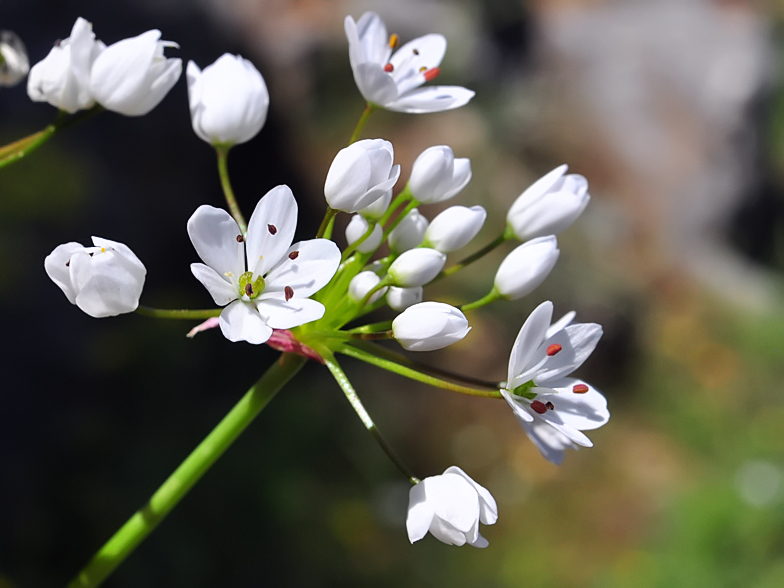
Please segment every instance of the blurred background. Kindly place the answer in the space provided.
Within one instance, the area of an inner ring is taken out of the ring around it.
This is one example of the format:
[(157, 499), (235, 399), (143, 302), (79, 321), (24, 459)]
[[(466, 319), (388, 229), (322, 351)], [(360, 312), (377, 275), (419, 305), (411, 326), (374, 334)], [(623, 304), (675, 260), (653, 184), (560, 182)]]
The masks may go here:
[[(431, 389), (345, 359), (344, 366), (381, 430), (421, 478), (457, 463), (498, 498), (500, 522), (482, 531), (491, 543), (487, 550), (448, 547), (430, 537), (411, 547), (404, 529), (408, 486), (368, 435), (325, 370), (310, 365), (275, 400), (165, 521), (105, 584), (109, 587), (321, 586), (584, 587), (778, 587), (784, 585), (784, 395), (784, 5), (778, 0), (398, 0), (134, 0), (5, 0), (0, 7), (0, 26), (22, 36), (33, 64), (46, 56), (55, 39), (67, 37), (77, 15), (88, 19), (106, 44), (156, 27), (182, 48), (166, 52), (206, 67), (224, 52), (239, 53), (256, 63), (272, 94), (269, 118), (259, 137), (233, 151), (229, 163), (240, 204), (247, 212), (274, 184), (289, 183), (300, 203), (299, 238), (311, 237), (324, 213), (323, 180), (333, 156), (346, 142), (364, 106), (350, 72), (342, 18), (375, 9), (403, 41), (430, 32), (443, 33), (450, 42), (439, 81), (476, 89), (477, 97), (463, 109), (429, 116), (377, 112), (363, 134), (392, 140), (406, 179), (415, 156), (430, 145), (447, 144), (472, 162), (475, 178), (453, 203), (487, 207), (488, 223), (468, 252), (495, 237), (514, 198), (539, 176), (563, 162), (589, 179), (593, 200), (583, 217), (559, 239), (562, 258), (548, 281), (525, 300), (473, 311), (471, 336), (426, 360), (486, 379), (503, 379), (511, 343), (529, 311), (545, 298), (554, 300), (557, 316), (575, 308), (581, 321), (602, 323), (606, 336), (579, 374), (605, 392), (614, 418), (591, 435), (596, 447), (568, 454), (561, 468), (546, 462), (521, 431), (506, 404)], [(29, 159), (0, 171), (0, 307), (3, 328), (0, 399), (0, 588), (64, 585), (215, 425), (277, 354), (266, 347), (227, 343), (216, 330), (185, 340), (190, 324), (130, 315), (95, 321), (71, 306), (43, 270), (43, 259), (57, 244), (100, 236), (127, 243), (149, 268), (142, 303), (159, 307), (205, 307), (211, 300), (187, 267), (196, 259), (184, 225), (198, 204), (223, 205), (213, 151), (191, 132), (184, 76), (160, 105), (142, 119), (104, 113), (58, 136)], [(30, 102), (23, 85), (0, 89), (0, 145), (39, 130), (55, 117), (53, 107)], [(426, 291), (426, 297), (461, 303), (485, 294), (503, 252)], [(421, 209), (431, 219), (439, 207)]]

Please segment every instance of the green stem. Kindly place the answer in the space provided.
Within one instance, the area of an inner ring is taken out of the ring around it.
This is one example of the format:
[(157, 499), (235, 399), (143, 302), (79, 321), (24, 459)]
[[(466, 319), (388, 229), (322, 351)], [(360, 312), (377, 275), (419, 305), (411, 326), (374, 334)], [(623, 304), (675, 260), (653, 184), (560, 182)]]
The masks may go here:
[(334, 219), (334, 218), (339, 211), (328, 206), (327, 210), (320, 226), (317, 233), (316, 238), (323, 238), (327, 232), (328, 228)]
[(360, 333), (352, 333), (351, 336), (352, 339), (365, 340), (384, 340), (393, 339), (394, 335), (392, 330), (388, 330), (380, 332)]
[(356, 241), (349, 245), (343, 252), (341, 257), (341, 261), (344, 261), (360, 246), (372, 235), (374, 231), (376, 226), (376, 222), (369, 222), (367, 231)]
[(346, 331), (348, 334), (377, 333), (383, 331), (388, 331), (391, 327), (393, 321), (383, 321), (379, 322), (365, 325)]
[(223, 309), (202, 309), (198, 310), (176, 309), (160, 309), (142, 306), (139, 306), (135, 312), (142, 315), (155, 318), (190, 320), (202, 320), (219, 316)]
[(355, 128), (349, 141), (349, 145), (352, 144), (358, 140), (360, 135), (370, 116), (377, 108), (373, 105), (368, 103), (365, 108)]
[(238, 205), (230, 182), (227, 164), (227, 158), (231, 145), (219, 145), (215, 146), (217, 154), (219, 174), (224, 195), (228, 205), (230, 212), (237, 223), (244, 238), (247, 234), (247, 225)]
[(345, 355), (356, 358), (371, 364), (414, 380), (429, 384), (433, 386), (468, 395), (489, 398), (502, 398), (501, 393), (497, 390), (482, 390), (446, 381), (420, 372), (416, 370), (399, 364), (393, 361), (380, 357), (351, 345), (343, 345), (337, 351)]
[(489, 304), (498, 300), (502, 298), (502, 296), (494, 287), (487, 295), (475, 301), (461, 306), (460, 309), (463, 312), (476, 309)]
[(510, 238), (506, 231), (490, 243), (478, 251), (470, 255), (451, 267), (441, 272), (433, 281), (449, 276), (461, 270), (470, 264), (480, 259), (491, 252)]
[(284, 353), (250, 389), (223, 419), (160, 487), (145, 505), (132, 516), (98, 552), (77, 576), (68, 584), (68, 588), (95, 588), (105, 580), (166, 516), (264, 408), (275, 395), (301, 368), (306, 362), (305, 358), (294, 354)]
[(409, 480), (413, 485), (421, 482), (400, 459), (382, 435), (362, 404), (356, 392), (345, 374), (342, 370), (332, 354), (327, 351), (323, 356), (327, 366), (344, 393), (349, 402), (366, 428), (373, 436), (382, 449), (390, 459)]

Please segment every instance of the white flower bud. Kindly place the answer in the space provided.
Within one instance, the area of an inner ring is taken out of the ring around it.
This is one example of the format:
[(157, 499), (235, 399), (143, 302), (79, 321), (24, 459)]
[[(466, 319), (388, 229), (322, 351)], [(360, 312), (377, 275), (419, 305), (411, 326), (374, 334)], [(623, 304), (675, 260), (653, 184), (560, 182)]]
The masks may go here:
[(393, 187), (400, 175), (400, 165), (393, 165), (394, 151), (391, 143), (381, 139), (366, 139), (354, 143), (338, 152), (331, 165), (327, 175), (324, 191), (327, 202), (331, 208), (347, 212), (355, 212), (368, 206), (383, 196)]
[[(355, 302), (361, 302), (370, 291), (379, 284), (381, 280), (379, 276), (373, 272), (369, 271), (364, 271), (356, 275), (350, 282), (348, 290), (348, 295), (351, 300)], [(386, 292), (388, 288), (382, 288), (372, 295), (369, 301), (369, 305), (380, 299)]]
[(69, 37), (55, 45), (44, 59), (34, 65), (28, 78), (27, 89), (29, 97), (35, 102), (47, 102), (59, 109), (71, 113), (92, 107), (95, 101), (90, 91), (90, 79), (92, 66), (99, 55), (105, 48), (104, 44), (96, 40), (90, 23), (82, 18), (77, 18)]
[(395, 339), (408, 351), (429, 351), (443, 348), (464, 338), (470, 330), (467, 319), (460, 310), (445, 303), (428, 301), (411, 306), (393, 320), (392, 328)]
[(534, 239), (523, 244), (514, 249), (502, 262), (497, 271), (494, 283), (496, 288), (504, 297), (512, 300), (520, 298), (531, 292), (542, 283), (552, 270), (559, 256), (560, 251), (557, 247), (557, 241), (554, 235)]
[(262, 128), (266, 120), (269, 103), (269, 95), (264, 79), (251, 62), (241, 57), (226, 53), (202, 71), (193, 61), (189, 62), (186, 71), (190, 109), (193, 129), (200, 138), (213, 145), (218, 144), (230, 145), (243, 143), (253, 138)]
[[(346, 239), (349, 245), (351, 245), (363, 236), (368, 231), (369, 225), (368, 221), (358, 214), (353, 216), (346, 228), (345, 233)], [(362, 253), (369, 253), (375, 250), (381, 243), (383, 236), (383, 230), (380, 225), (376, 223), (370, 236), (361, 244), (356, 249)]]
[(2, 57), (0, 67), (0, 86), (13, 86), (19, 83), (27, 74), (29, 70), (29, 62), (27, 53), (24, 45), (21, 39), (14, 32), (4, 30), (0, 32), (0, 57)]
[(507, 217), (507, 223), (512, 229), (518, 239), (525, 240), (547, 235), (556, 235), (568, 228), (581, 214), (589, 202), (588, 183), (583, 176), (575, 174), (564, 175), (568, 167), (563, 164), (535, 182), (518, 197), (510, 208)]
[(452, 206), (436, 216), (430, 224), (425, 234), (424, 239), (425, 244), (444, 253), (448, 253), (464, 247), (476, 236), (481, 229), (486, 218), (486, 210), (480, 206), (476, 206), (469, 208), (461, 206)]
[(163, 99), (179, 78), (182, 70), (182, 61), (178, 58), (165, 58), (164, 47), (177, 47), (176, 43), (160, 40), (161, 33), (157, 30), (151, 30), (137, 36), (116, 42), (102, 51), (93, 64), (90, 76), (90, 91), (95, 100), (107, 109), (128, 116), (139, 116), (147, 114)]
[(446, 260), (446, 255), (433, 249), (417, 248), (402, 253), (391, 265), (387, 273), (394, 281), (394, 285), (405, 288), (422, 286), (433, 280), (443, 267)]
[(433, 146), (422, 152), (414, 162), (408, 186), (415, 199), (421, 203), (432, 203), (444, 201), (454, 196), (464, 188), (470, 180), (472, 175), (470, 160), (466, 158), (455, 159), (452, 149), (447, 146)]
[(390, 287), (386, 297), (387, 302), (390, 307), (395, 310), (402, 311), (415, 304), (420, 303), (423, 299), (423, 287), (418, 287), (408, 288)]
[(419, 246), (421, 244), (428, 226), (428, 221), (424, 216), (419, 213), (418, 209), (413, 208), (389, 234), (388, 239), (388, 243), (391, 250), (396, 253), (401, 253)]
[(358, 213), (367, 219), (377, 221), (385, 214), (392, 200), (392, 189), (390, 189), (374, 202), (366, 207), (359, 210)]
[(92, 237), (94, 247), (86, 247), (74, 242), (58, 245), (46, 259), (44, 263), (47, 274), (61, 289), (71, 303), (76, 305), (87, 314), (97, 318), (132, 312), (137, 308), (145, 279), (146, 269), (139, 259), (126, 245), (97, 237)]

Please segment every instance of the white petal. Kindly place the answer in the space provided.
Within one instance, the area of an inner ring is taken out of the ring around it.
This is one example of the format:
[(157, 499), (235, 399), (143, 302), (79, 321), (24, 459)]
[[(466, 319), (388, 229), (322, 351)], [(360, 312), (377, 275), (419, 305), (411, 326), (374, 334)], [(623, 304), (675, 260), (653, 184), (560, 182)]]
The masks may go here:
[(224, 309), (220, 316), (220, 328), (225, 337), (233, 342), (244, 341), (254, 344), (261, 344), (266, 342), (272, 334), (272, 328), (266, 324), (252, 303), (236, 300)]
[(80, 243), (70, 242), (58, 246), (45, 258), (44, 263), (45, 270), (47, 274), (64, 293), (69, 301), (74, 304), (78, 292), (72, 284), (70, 270), (70, 259), (73, 253), (85, 249)]
[[(323, 288), (333, 277), (340, 263), (341, 255), (337, 246), (333, 241), (326, 239), (314, 239), (297, 243), (290, 247), (279, 264), (270, 271), (266, 278), (265, 294), (273, 292), (284, 292), (287, 286), (291, 287), (295, 298), (306, 298)], [(295, 259), (290, 259), (293, 252), (297, 253)]]
[(463, 477), (455, 474), (447, 473), (440, 476), (435, 476), (427, 478), (421, 482), (425, 487), (427, 499), (433, 506), (436, 518), (446, 522), (463, 533), (469, 532), (479, 517), (479, 500), (476, 490)]
[(275, 329), (290, 329), (322, 318), (325, 312), (325, 307), (317, 301), (305, 298), (293, 298), (286, 302), (284, 298), (271, 297), (275, 295), (267, 297), (266, 291), (256, 301), (256, 306), (260, 315), (269, 326)]
[(545, 422), (537, 418), (534, 422), (522, 424), (525, 433), (547, 460), (554, 464), (559, 465), (563, 462), (565, 449), (577, 449), (576, 445), (567, 437)]
[(453, 197), (461, 191), (470, 181), (472, 177), (472, 171), (470, 159), (466, 158), (458, 158), (454, 160), (454, 168), (452, 180), (450, 188), (446, 191), (442, 200), (445, 200)]
[(476, 540), (468, 543), (472, 546), (478, 548), (485, 548), (489, 546), (487, 539), (480, 534), (478, 534)]
[(546, 334), (546, 338), (550, 338), (558, 332), (562, 330), (567, 326), (571, 324), (576, 316), (576, 311), (570, 311), (560, 318), (557, 322), (552, 324), (548, 329)]
[(246, 243), (248, 270), (264, 275), (281, 261), (292, 243), (297, 223), (297, 203), (289, 187), (285, 185), (279, 185), (271, 190), (260, 199), (249, 221)]
[(134, 101), (139, 90), (143, 85), (146, 75), (156, 53), (161, 33), (157, 30), (151, 30), (132, 38), (124, 39), (107, 47), (95, 60), (91, 72), (90, 91), (99, 103), (110, 110), (116, 110), (118, 105), (122, 108)]
[(234, 275), (236, 280), (245, 270), (245, 262), (243, 252), (243, 244), (236, 239), (241, 233), (236, 221), (225, 210), (206, 205), (201, 205), (190, 218), (187, 225), (188, 234), (200, 258), (210, 267), (223, 276), (228, 272)]
[(602, 329), (600, 325), (592, 323), (579, 323), (568, 326), (543, 342), (539, 351), (543, 351), (552, 344), (558, 344), (562, 347), (561, 351), (548, 359), (544, 369), (533, 379), (536, 384), (549, 385), (552, 380), (568, 375), (581, 366), (587, 359), (593, 351), (602, 335)]
[(501, 393), (513, 411), (521, 425), (523, 425), (534, 420), (533, 416), (528, 411), (523, 403), (515, 399), (516, 398), (506, 390), (501, 390)]
[(384, 71), (383, 66), (376, 63), (366, 62), (357, 64), (353, 69), (354, 76), (357, 86), (365, 100), (371, 103), (383, 106), (397, 99), (399, 94), (397, 86), (392, 78), (388, 73)]
[(544, 338), (551, 321), (553, 309), (553, 304), (549, 301), (544, 301), (528, 317), (518, 334), (512, 349), (508, 369), (507, 386), (511, 387), (514, 379), (529, 369)]
[(439, 34), (428, 34), (410, 41), (399, 48), (391, 57), (389, 62), (393, 65), (393, 77), (398, 80), (410, 72), (419, 72), (423, 67), (428, 70), (438, 67), (443, 59), (447, 45), (445, 37)]
[(359, 19), (356, 24), (357, 33), (359, 38), (363, 56), (365, 60), (377, 63), (384, 64), (389, 57), (390, 52), (389, 43), (389, 39), (386, 27), (382, 19), (375, 12), (366, 12)]
[(428, 113), (444, 111), (460, 107), (468, 103), (476, 93), (460, 86), (429, 86), (409, 91), (395, 100), (383, 105), (389, 110), (410, 113)]
[(510, 208), (507, 217), (508, 219), (515, 216), (538, 200), (543, 196), (561, 179), (568, 169), (568, 165), (564, 164), (549, 172), (537, 180), (523, 192), (518, 197)]
[(420, 482), (412, 487), (409, 492), (409, 498), (408, 513), (406, 521), (406, 526), (409, 539), (412, 544), (421, 539), (426, 535), (430, 527), (434, 515), (433, 506), (427, 501), (424, 484)]
[(462, 476), (478, 493), (480, 501), (480, 519), (482, 523), (490, 525), (496, 523), (498, 516), (498, 511), (496, 501), (487, 489), (475, 481), (460, 468), (456, 466), (452, 466), (445, 470), (445, 474), (450, 473)]
[[(561, 420), (565, 424), (579, 430), (592, 430), (600, 427), (607, 423), (610, 417), (605, 397), (597, 390), (589, 384), (581, 380), (570, 378), (564, 378), (551, 384), (559, 393), (552, 395), (543, 395), (539, 399), (543, 402), (552, 401)], [(573, 387), (580, 384), (588, 386), (588, 392), (582, 393), (573, 393)]]
[(429, 529), (432, 535), (442, 542), (450, 545), (463, 546), (466, 542), (466, 533), (459, 530), (449, 523), (435, 516)]
[(219, 274), (214, 270), (206, 265), (198, 263), (194, 263), (190, 265), (193, 274), (205, 287), (208, 291), (217, 305), (224, 306), (233, 300), (238, 299), (238, 291), (236, 281), (230, 281), (225, 277)]

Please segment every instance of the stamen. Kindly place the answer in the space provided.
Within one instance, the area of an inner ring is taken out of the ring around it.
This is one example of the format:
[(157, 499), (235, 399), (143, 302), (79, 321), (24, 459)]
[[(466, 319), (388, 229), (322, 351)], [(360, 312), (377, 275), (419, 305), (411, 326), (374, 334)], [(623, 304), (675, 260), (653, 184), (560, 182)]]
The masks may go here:
[(103, 247), (101, 247), (101, 253), (105, 253), (106, 251), (107, 250)]
[(549, 401), (545, 403), (546, 407), (550, 410), (554, 410), (554, 404), (550, 401)]
[(250, 297), (253, 295), (253, 289), (251, 284), (249, 283), (248, 282), (245, 286), (245, 294)]
[(553, 356), (557, 354), (562, 350), (562, 346), (559, 344), (552, 344), (547, 348), (546, 352), (546, 356)]
[(426, 81), (430, 81), (436, 78), (440, 73), (440, 69), (437, 67), (435, 67), (424, 72), (424, 76)]
[(274, 225), (270, 224), (268, 224), (268, 229), (270, 233), (270, 234), (274, 235), (277, 233), (277, 229)]
[(292, 288), (290, 286), (286, 286), (284, 289), (285, 299), (287, 302), (294, 296), (294, 292)]
[(531, 404), (532, 409), (539, 414), (543, 414), (547, 412), (548, 408), (547, 405), (538, 400), (534, 400)]
[(393, 72), (394, 68), (394, 67), (391, 63), (387, 63), (383, 68), (385, 72), (389, 73)]
[(399, 38), (398, 34), (394, 33), (396, 34), (392, 34), (389, 40), (389, 47), (392, 49), (396, 49), (399, 43)]
[(70, 260), (68, 260), (65, 264), (66, 267), (69, 267), (70, 265)]
[(297, 259), (298, 255), (299, 255), (299, 251), (294, 251), (289, 254), (289, 259), (293, 260)]
[(587, 385), (583, 384), (578, 384), (574, 386), (573, 387), (573, 392), (577, 394), (583, 394), (588, 392), (589, 391), (589, 387)]
[(427, 69), (427, 67), (426, 66), (422, 66), (419, 68), (419, 72), (421, 73), (426, 71)]
[(243, 243), (244, 241), (244, 239), (242, 235), (237, 235), (236, 240), (239, 243)]
[(418, 56), (420, 53), (418, 49), (414, 48), (413, 50), (413, 54)]

